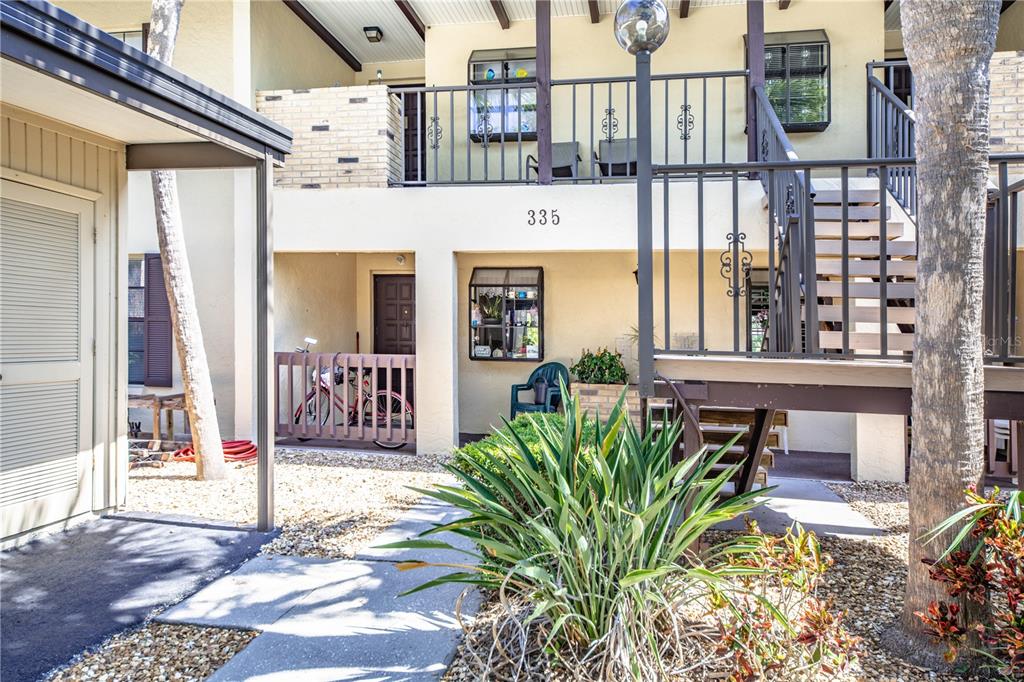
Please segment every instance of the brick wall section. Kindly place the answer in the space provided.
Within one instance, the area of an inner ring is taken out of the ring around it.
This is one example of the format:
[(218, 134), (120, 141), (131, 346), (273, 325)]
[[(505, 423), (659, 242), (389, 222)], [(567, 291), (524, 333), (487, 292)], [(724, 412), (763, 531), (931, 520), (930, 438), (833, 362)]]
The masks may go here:
[[(570, 394), (579, 397), (581, 410), (592, 418), (599, 413), (602, 420), (606, 419), (619, 399), (625, 386), (614, 384), (588, 384), (573, 382), (570, 386)], [(635, 385), (630, 385), (627, 392), (626, 403), (632, 421), (637, 428), (641, 428), (640, 417), (640, 403), (638, 390)]]
[(991, 127), (991, 152), (1024, 152), (1024, 51), (1018, 52), (1001, 52), (994, 54), (990, 63), (991, 95), (990, 115)]
[(401, 105), (397, 97), (389, 95), (386, 85), (266, 91), (257, 92), (256, 110), (293, 131), (293, 152), (288, 156), (284, 167), (274, 172), (275, 187), (319, 189), (343, 187), (385, 187), (402, 177), (402, 128)]

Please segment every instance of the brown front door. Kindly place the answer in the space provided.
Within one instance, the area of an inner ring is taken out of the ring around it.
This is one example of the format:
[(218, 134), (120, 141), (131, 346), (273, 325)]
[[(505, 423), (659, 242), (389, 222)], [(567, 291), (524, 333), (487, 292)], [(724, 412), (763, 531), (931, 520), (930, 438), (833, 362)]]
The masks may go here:
[(415, 354), (415, 275), (374, 275), (374, 354)]

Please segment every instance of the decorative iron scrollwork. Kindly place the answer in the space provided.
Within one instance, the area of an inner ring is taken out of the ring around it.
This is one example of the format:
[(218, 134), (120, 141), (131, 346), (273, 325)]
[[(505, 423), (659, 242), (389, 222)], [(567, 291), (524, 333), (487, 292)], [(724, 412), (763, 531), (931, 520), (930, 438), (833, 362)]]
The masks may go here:
[(489, 144), (491, 136), (493, 132), (493, 128), (490, 121), (490, 112), (485, 109), (479, 116), (476, 128), (476, 132), (481, 138), (481, 143), (483, 147), (487, 147)]
[(769, 145), (768, 140), (768, 136), (767, 129), (763, 129), (761, 133), (760, 149), (761, 153), (761, 160), (765, 162), (768, 160)]
[(601, 126), (602, 133), (609, 142), (613, 141), (618, 131), (619, 124), (615, 115), (615, 107), (610, 107), (605, 110), (605, 116)]
[[(745, 232), (726, 234), (727, 244), (725, 249), (720, 255), (720, 274), (729, 284), (726, 293), (730, 298), (746, 296), (747, 292), (745, 285), (752, 263), (752, 254), (745, 249)], [(739, 268), (739, 287), (733, 284), (734, 266)], [(738, 245), (739, 264), (734, 262), (734, 245)]]
[(791, 183), (786, 186), (785, 210), (787, 216), (795, 214), (796, 210), (795, 188)]
[(439, 147), (443, 136), (443, 129), (439, 123), (439, 117), (435, 115), (431, 117), (430, 122), (431, 120), (427, 133), (430, 148), (436, 151)]
[(676, 126), (680, 133), (680, 140), (685, 141), (691, 139), (692, 131), (694, 128), (694, 117), (692, 111), (692, 106), (689, 104), (680, 105), (680, 113), (677, 117)]

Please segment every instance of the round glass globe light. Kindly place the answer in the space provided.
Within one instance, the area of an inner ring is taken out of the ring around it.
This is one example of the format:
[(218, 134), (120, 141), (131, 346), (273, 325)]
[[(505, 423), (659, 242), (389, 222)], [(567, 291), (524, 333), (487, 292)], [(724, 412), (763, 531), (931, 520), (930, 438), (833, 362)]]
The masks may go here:
[(668, 10), (664, 0), (623, 0), (616, 12), (614, 20), (614, 32), (617, 41), (622, 48), (634, 55), (642, 51), (653, 52), (664, 43), (668, 35), (670, 26)]

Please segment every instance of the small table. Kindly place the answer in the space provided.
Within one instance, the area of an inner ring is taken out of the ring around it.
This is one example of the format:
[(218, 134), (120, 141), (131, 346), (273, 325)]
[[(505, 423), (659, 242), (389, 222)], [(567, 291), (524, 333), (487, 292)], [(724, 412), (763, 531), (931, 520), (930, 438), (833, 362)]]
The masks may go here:
[(161, 426), (161, 413), (166, 410), (166, 420), (168, 440), (174, 442), (174, 410), (180, 410), (183, 415), (185, 432), (190, 434), (190, 426), (184, 393), (158, 395), (154, 394), (136, 394), (128, 396), (128, 408), (148, 408), (152, 410), (153, 418), (152, 438), (148, 446), (149, 450), (160, 450), (163, 439), (163, 434)]

